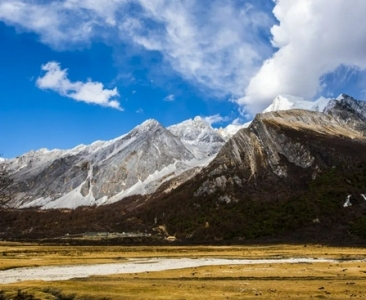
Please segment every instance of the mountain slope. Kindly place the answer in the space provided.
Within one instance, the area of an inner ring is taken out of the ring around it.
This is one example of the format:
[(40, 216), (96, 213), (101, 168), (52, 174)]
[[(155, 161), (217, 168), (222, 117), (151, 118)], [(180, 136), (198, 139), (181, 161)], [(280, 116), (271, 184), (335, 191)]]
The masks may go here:
[[(338, 234), (340, 229), (345, 235), (351, 229), (345, 225), (366, 213), (366, 203), (360, 195), (366, 193), (366, 138), (344, 121), (323, 113), (301, 110), (290, 110), (258, 114), (248, 129), (242, 129), (224, 145), (214, 160), (196, 176), (169, 194), (161, 195), (134, 213), (144, 224), (150, 224), (155, 216), (165, 216), (159, 221), (164, 223), (169, 231), (182, 238), (201, 239), (244, 239), (278, 234), (287, 230), (299, 230), (303, 228), (323, 228), (327, 226)], [(354, 205), (350, 207), (343, 207), (349, 194)]]
[(366, 136), (366, 102), (357, 100), (345, 94), (341, 94), (337, 99), (331, 100), (328, 104), (324, 109), (324, 112), (336, 118), (344, 120), (347, 124), (353, 128), (362, 132)]
[[(163, 182), (170, 178), (177, 176), (186, 170), (208, 163), (206, 152), (200, 155), (188, 149), (181, 140), (154, 120), (148, 120), (125, 135), (111, 141), (103, 142), (96, 142), (89, 146), (82, 145), (70, 150), (41, 150), (29, 153), (8, 161), (9, 165), (14, 174), (15, 185), (14, 189), (16, 197), (13, 206), (24, 207), (40, 206), (44, 208), (55, 208), (60, 207), (73, 208), (83, 205), (98, 205), (120, 200), (129, 195), (151, 193)], [(208, 154), (213, 155), (216, 148), (215, 144)]]
[(200, 117), (196, 117), (196, 118), (185, 121), (179, 124), (168, 127), (167, 129), (181, 140), (184, 145), (194, 154), (197, 159), (201, 159), (206, 158), (215, 154), (218, 152), (225, 142), (225, 140), (207, 123)]
[[(292, 140), (283, 135), (277, 135), (274, 129), (278, 127), (288, 131), (302, 132), (306, 130), (329, 138), (336, 135), (359, 139), (360, 133), (365, 135), (366, 106), (365, 102), (356, 100), (344, 94), (333, 100), (323, 98), (315, 102), (310, 102), (298, 97), (283, 95), (277, 97), (268, 109), (269, 113), (259, 115), (253, 122), (247, 135), (237, 145), (235, 140), (230, 140), (227, 132), (223, 133), (214, 129), (202, 119), (198, 117), (164, 129), (156, 120), (148, 120), (127, 134), (110, 141), (98, 141), (88, 146), (82, 145), (70, 150), (50, 150), (43, 149), (25, 154), (15, 159), (7, 161), (14, 174), (15, 207), (72, 208), (84, 205), (96, 205), (112, 203), (128, 196), (151, 194), (164, 184), (160, 192), (167, 193), (195, 175), (213, 159), (225, 143), (225, 139), (230, 141), (222, 149), (232, 149), (225, 154), (230, 163), (226, 168), (241, 166), (248, 165), (248, 177), (257, 176), (257, 171), (263, 167), (270, 168), (275, 175), (289, 177), (288, 169), (281, 159), (284, 155), (290, 162), (302, 167), (310, 165), (315, 158), (305, 149), (300, 140)], [(326, 114), (309, 114), (302, 110), (286, 114), (280, 110), (287, 110), (294, 107), (326, 112)], [(223, 168), (226, 164), (220, 162), (219, 167)], [(246, 156), (245, 161), (240, 160), (240, 156)], [(270, 123), (277, 126), (266, 127)]]
[[(155, 193), (144, 196), (136, 195), (114, 203), (93, 208), (77, 208), (73, 210), (49, 210), (3, 211), (0, 223), (6, 230), (2, 236), (15, 235), (21, 237), (45, 237), (89, 231), (147, 232), (156, 235), (156, 227), (162, 225), (171, 234), (182, 240), (195, 242), (228, 240), (243, 241), (260, 238), (290, 242), (352, 243), (360, 241), (355, 234), (363, 237), (366, 230), (366, 136), (351, 121), (357, 119), (360, 123), (363, 105), (350, 105), (356, 109), (348, 109), (346, 114), (342, 111), (350, 100), (339, 106), (345, 96), (332, 107), (330, 100), (325, 109), (327, 113), (302, 110), (285, 110), (258, 114), (248, 128), (239, 130), (221, 149), (217, 155), (201, 160), (201, 169), (187, 168), (177, 176), (162, 176)], [(163, 141), (159, 148), (172, 144), (183, 150), (185, 146), (178, 137), (153, 122), (148, 122), (149, 130), (142, 129), (110, 142), (97, 142), (92, 150), (87, 146), (79, 147), (50, 163), (45, 157), (47, 151), (41, 151), (37, 156), (40, 165), (48, 165), (48, 174), (61, 173), (60, 168), (67, 172), (75, 172), (74, 181), (80, 181), (79, 188), (85, 184), (85, 176), (97, 177), (104, 167), (103, 163), (108, 161), (108, 165), (129, 147), (138, 148), (136, 153), (129, 151), (134, 166), (144, 169), (150, 166), (143, 165), (137, 153), (145, 153), (143, 149), (149, 149), (147, 153), (152, 153), (157, 140)], [(152, 179), (151, 173), (145, 180), (141, 179), (129, 188), (109, 198), (106, 202), (112, 202), (129, 190), (147, 188), (146, 182)], [(186, 147), (180, 155), (187, 158), (189, 162), (198, 162)], [(127, 164), (130, 158), (122, 155), (117, 165)], [(94, 168), (74, 162), (79, 161), (85, 162), (85, 154)], [(168, 170), (175, 162), (159, 170), (158, 175)], [(112, 183), (110, 177), (104, 187), (109, 188)], [(94, 196), (93, 188), (85, 187), (85, 193), (92, 191)], [(30, 172), (24, 165), (20, 172)], [(93, 164), (92, 156), (101, 164)], [(60, 155), (57, 151), (50, 154), (56, 156)], [(114, 174), (113, 169), (104, 175)], [(171, 155), (163, 160), (171, 161)], [(37, 164), (33, 156), (33, 167)], [(62, 157), (66, 161), (59, 164)], [(90, 186), (97, 183), (92, 180)]]

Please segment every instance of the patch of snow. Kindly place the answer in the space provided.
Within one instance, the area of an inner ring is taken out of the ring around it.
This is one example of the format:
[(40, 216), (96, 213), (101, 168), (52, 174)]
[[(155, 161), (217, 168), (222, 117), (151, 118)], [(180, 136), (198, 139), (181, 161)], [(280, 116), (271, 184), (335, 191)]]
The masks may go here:
[(38, 198), (30, 202), (20, 205), (19, 208), (25, 208), (38, 207), (42, 207), (46, 205), (52, 201), (52, 198), (50, 197), (45, 197), (47, 198), (42, 197), (40, 198)]
[(221, 148), (226, 141), (206, 122), (200, 117), (195, 117), (192, 121), (192, 119), (187, 120), (176, 125), (173, 125), (167, 128), (174, 136), (178, 137), (187, 149), (194, 155), (196, 159), (204, 159), (207, 157), (217, 153)]
[(276, 97), (270, 106), (265, 109), (262, 113), (277, 111), (281, 110), (300, 109), (306, 110), (323, 112), (327, 105), (332, 99), (328, 98), (320, 97), (318, 100), (314, 101), (305, 100), (304, 98), (290, 95), (283, 94)]
[(81, 189), (83, 185), (84, 185), (86, 181), (82, 182), (79, 186), (68, 193), (67, 193), (59, 198), (58, 198), (47, 203), (46, 205), (42, 206), (42, 209), (46, 209), (65, 208), (74, 209), (80, 206), (91, 206), (95, 204), (95, 199), (89, 189), (89, 194), (84, 197), (81, 193)]
[(352, 203), (350, 201), (351, 195), (348, 195), (344, 204), (343, 203), (343, 207), (348, 207), (352, 206)]
[(226, 127), (225, 128), (221, 128), (215, 129), (218, 134), (226, 141), (232, 137), (234, 135), (241, 129), (244, 128), (248, 128), (252, 121), (250, 121), (240, 125), (232, 124), (230, 124)]
[(125, 190), (109, 198), (103, 197), (103, 199), (99, 199), (95, 202), (99, 205), (104, 204), (108, 204), (116, 202), (126, 197), (134, 195), (145, 195), (150, 193), (154, 191), (156, 187), (169, 180), (176, 177), (181, 174), (185, 171), (192, 168), (197, 167), (204, 167), (208, 165), (216, 156), (216, 154), (212, 156), (201, 160), (195, 159), (188, 161), (177, 161), (165, 167), (160, 170), (156, 170), (153, 174), (151, 174), (143, 181), (139, 180), (137, 183)]

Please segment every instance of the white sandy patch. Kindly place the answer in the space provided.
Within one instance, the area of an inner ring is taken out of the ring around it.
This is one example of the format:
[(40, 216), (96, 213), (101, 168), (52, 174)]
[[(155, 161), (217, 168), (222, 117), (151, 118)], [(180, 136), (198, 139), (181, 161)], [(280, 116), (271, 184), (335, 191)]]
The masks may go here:
[(95, 275), (106, 275), (128, 273), (137, 273), (159, 271), (196, 267), (218, 265), (241, 265), (264, 264), (293, 263), (310, 263), (333, 262), (337, 262), (336, 260), (326, 259), (302, 258), (276, 259), (262, 259), (258, 260), (236, 259), (196, 258), (198, 259), (186, 258), (153, 258), (155, 259), (135, 260), (130, 260), (124, 263), (99, 264), (93, 265), (76, 265), (54, 266), (40, 267), (22, 268), (18, 268), (0, 271), (0, 284), (31, 280), (42, 280), (46, 281), (67, 280), (73, 278), (83, 278)]

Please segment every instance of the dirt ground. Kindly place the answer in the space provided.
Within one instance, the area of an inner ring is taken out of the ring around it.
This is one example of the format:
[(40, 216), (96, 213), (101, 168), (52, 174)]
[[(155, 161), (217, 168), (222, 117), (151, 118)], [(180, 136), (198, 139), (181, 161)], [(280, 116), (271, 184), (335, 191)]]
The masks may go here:
[(331, 299), (366, 298), (366, 248), (337, 248), (314, 245), (235, 246), (231, 247), (114, 247), (101, 246), (91, 247), (47, 246), (1, 243), (0, 248), (0, 270), (22, 267), (110, 263), (120, 263), (132, 258), (151, 258), (155, 257), (176, 258), (220, 258), (243, 259), (324, 258), (337, 260), (333, 262), (289, 263), (276, 264), (264, 263), (253, 265), (242, 265), (204, 266), (154, 272), (132, 273), (103, 276), (93, 276), (86, 278), (78, 278), (62, 281), (26, 281), (0, 285), (0, 299), (259, 299), (284, 299), (288, 298), (299, 299)]

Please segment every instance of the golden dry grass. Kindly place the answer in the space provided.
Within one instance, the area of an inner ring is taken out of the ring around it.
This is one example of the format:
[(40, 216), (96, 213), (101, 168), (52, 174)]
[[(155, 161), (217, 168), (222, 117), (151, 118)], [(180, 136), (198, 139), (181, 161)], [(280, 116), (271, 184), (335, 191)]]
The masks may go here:
[[(287, 245), (265, 246), (201, 247), (84, 247), (62, 246), (16, 245), (0, 244), (0, 266), (8, 268), (29, 265), (50, 265), (122, 261), (120, 259), (138, 257), (189, 257), (264, 258), (313, 257), (343, 259), (339, 262), (333, 263), (271, 264), (231, 266), (209, 266), (176, 270), (103, 276), (52, 282), (34, 281), (0, 285), (6, 299), (14, 299), (18, 290), (40, 299), (255, 299), (279, 299), (292, 298), (299, 299), (320, 298), (338, 299), (357, 298), (361, 299), (366, 297), (366, 265), (365, 261), (353, 262), (346, 259), (366, 259), (366, 248), (336, 248), (313, 245), (307, 247)], [(6, 256), (1, 256), (5, 252)]]

